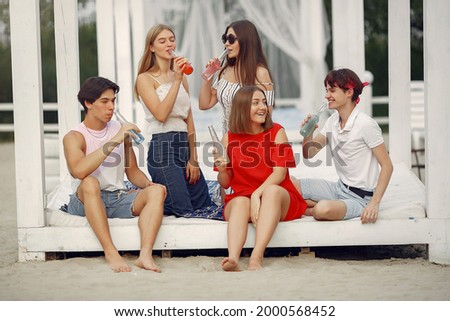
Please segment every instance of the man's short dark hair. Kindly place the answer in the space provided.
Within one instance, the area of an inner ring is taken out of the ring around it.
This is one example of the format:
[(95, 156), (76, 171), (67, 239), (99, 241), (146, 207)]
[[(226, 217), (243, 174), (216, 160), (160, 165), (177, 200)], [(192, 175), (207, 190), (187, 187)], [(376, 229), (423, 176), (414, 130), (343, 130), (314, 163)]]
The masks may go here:
[(108, 79), (101, 77), (89, 77), (82, 84), (77, 96), (78, 100), (83, 107), (86, 113), (88, 110), (85, 104), (86, 101), (92, 103), (100, 97), (104, 91), (108, 89), (112, 89), (115, 94), (119, 92), (120, 88), (117, 84), (113, 82)]

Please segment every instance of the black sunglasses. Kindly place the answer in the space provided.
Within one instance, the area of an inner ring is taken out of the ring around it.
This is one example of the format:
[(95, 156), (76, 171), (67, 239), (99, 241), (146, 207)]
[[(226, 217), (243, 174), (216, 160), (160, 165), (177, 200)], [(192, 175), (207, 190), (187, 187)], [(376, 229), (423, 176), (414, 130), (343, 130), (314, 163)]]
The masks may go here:
[(237, 39), (238, 39), (235, 35), (231, 34), (228, 35), (224, 34), (222, 36), (222, 42), (225, 44), (228, 40), (228, 42), (230, 45), (234, 44)]

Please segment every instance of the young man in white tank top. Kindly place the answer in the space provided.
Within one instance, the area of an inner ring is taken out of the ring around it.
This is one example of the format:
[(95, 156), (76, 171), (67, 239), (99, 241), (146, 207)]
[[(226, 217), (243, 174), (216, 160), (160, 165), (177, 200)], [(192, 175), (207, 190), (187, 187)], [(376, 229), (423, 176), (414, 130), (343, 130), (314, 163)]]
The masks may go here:
[[(98, 239), (104, 251), (106, 260), (114, 272), (130, 272), (131, 268), (120, 255), (111, 238), (108, 223), (108, 218), (131, 218), (139, 215), (139, 226), (141, 241), (141, 247), (138, 259), (135, 263), (138, 267), (156, 272), (160, 271), (152, 256), (152, 249), (163, 218), (163, 206), (166, 195), (166, 190), (164, 186), (152, 183), (138, 166), (131, 142), (130, 131), (141, 132), (135, 124), (127, 123), (121, 124), (112, 118), (114, 114), (116, 94), (119, 90), (119, 86), (111, 81), (101, 77), (90, 77), (83, 83), (78, 94), (78, 99), (85, 111), (85, 120), (75, 128), (67, 133), (63, 139), (64, 151), (69, 171), (76, 181), (75, 188), (68, 204), (68, 212), (73, 215), (85, 216)], [(124, 179), (125, 173), (129, 181), (137, 187), (138, 191), (128, 191), (125, 186)]]

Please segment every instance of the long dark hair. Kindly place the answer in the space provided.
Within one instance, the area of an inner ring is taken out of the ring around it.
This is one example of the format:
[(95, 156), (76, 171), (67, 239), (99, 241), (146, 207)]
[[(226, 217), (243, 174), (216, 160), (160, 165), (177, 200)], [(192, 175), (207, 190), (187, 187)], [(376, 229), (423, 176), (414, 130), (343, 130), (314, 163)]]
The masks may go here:
[(270, 72), (266, 58), (262, 49), (262, 45), (260, 37), (256, 28), (253, 23), (248, 20), (238, 20), (227, 26), (225, 30), (225, 34), (228, 34), (228, 30), (232, 27), (235, 32), (239, 43), (239, 54), (238, 58), (226, 58), (225, 68), (223, 68), (219, 75), (219, 78), (227, 66), (236, 66), (236, 73), (239, 83), (244, 86), (249, 85), (261, 84), (256, 75), (257, 68), (260, 66), (267, 69), (271, 78)]

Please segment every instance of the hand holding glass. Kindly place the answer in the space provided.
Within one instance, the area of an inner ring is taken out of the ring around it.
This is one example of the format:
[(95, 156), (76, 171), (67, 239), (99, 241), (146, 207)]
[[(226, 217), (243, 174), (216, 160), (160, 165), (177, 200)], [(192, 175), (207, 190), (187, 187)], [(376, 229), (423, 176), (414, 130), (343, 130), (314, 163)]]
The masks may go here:
[(213, 143), (213, 147), (216, 148), (217, 154), (218, 154), (223, 157), (226, 161), (228, 164), (228, 160), (226, 151), (224, 147), (219, 139), (215, 130), (213, 126), (212, 125), (208, 126), (208, 127)]
[(229, 52), (226, 48), (217, 59), (215, 58), (208, 64), (206, 68), (201, 75), (204, 80), (210, 80), (218, 70), (220, 70), (222, 63), (223, 60)]
[[(130, 135), (135, 143), (137, 144), (141, 144), (144, 140), (144, 139), (143, 135), (133, 130), (129, 130), (132, 135)], [(124, 117), (118, 110), (115, 110), (114, 113), (120, 123), (125, 124), (123, 123), (128, 123), (128, 122)]]
[[(193, 68), (191, 64), (187, 61), (186, 62), (182, 67), (184, 66), (183, 73), (184, 71), (184, 74), (188, 75), (192, 74), (193, 70)], [(175, 58), (179, 57), (173, 50), (169, 52), (171, 53), (170, 54)]]
[(328, 102), (324, 102), (320, 107), (316, 114), (310, 117), (302, 127), (300, 131), (300, 134), (304, 137), (311, 135), (311, 134), (315, 128), (315, 127), (318, 123), (320, 118), (320, 114), (323, 112), (324, 108), (328, 106)]

